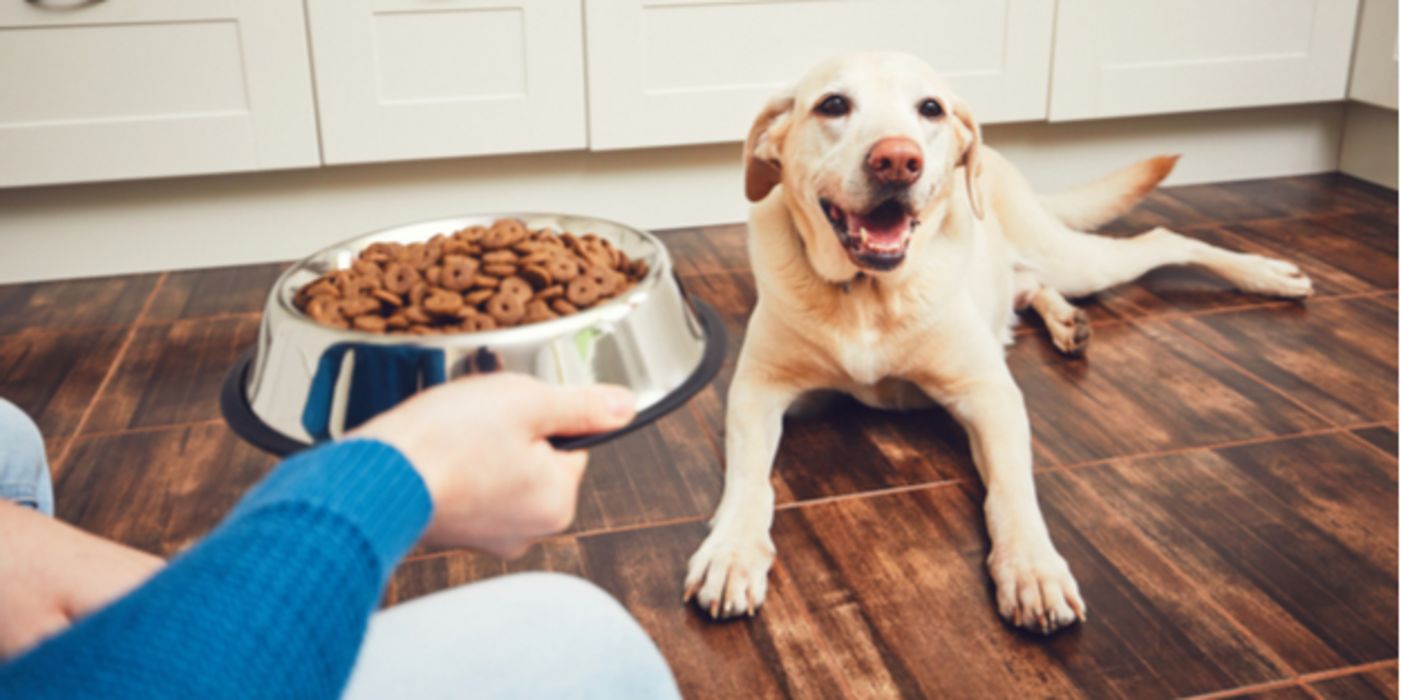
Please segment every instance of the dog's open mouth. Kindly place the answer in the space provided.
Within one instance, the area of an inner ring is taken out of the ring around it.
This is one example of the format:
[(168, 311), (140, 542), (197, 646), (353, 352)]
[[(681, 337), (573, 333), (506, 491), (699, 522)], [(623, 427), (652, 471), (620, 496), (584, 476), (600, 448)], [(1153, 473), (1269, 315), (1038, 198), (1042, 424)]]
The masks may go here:
[(881, 271), (893, 269), (903, 261), (913, 232), (919, 223), (901, 198), (891, 197), (862, 213), (847, 211), (825, 198), (818, 200), (822, 209), (849, 255), (858, 266)]

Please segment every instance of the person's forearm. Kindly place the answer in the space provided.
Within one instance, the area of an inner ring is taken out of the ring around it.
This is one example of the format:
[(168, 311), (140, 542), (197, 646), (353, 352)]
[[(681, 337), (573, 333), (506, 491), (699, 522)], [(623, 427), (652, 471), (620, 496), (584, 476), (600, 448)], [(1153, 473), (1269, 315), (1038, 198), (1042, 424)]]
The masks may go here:
[(338, 697), (389, 572), (421, 533), (431, 511), (429, 497), (413, 468), (395, 450), (379, 443), (360, 442), (325, 448), (286, 462), (253, 491), (217, 531), (138, 590), (0, 669), (0, 696), (47, 697), (199, 697), (203, 700), (226, 697)]
[[(50, 593), (68, 616), (79, 616), (129, 591), (164, 565), (163, 559), (147, 552), (94, 535), (56, 518), (44, 515), (33, 509), (0, 500), (0, 566), (0, 579), (16, 574), (29, 577), (33, 586)], [(0, 601), (0, 620), (5, 609)]]
[(97, 537), (29, 508), (0, 500), (0, 663), (30, 648), (43, 639), (67, 628), (72, 620), (104, 606), (142, 584), (165, 564), (162, 560), (147, 553)]

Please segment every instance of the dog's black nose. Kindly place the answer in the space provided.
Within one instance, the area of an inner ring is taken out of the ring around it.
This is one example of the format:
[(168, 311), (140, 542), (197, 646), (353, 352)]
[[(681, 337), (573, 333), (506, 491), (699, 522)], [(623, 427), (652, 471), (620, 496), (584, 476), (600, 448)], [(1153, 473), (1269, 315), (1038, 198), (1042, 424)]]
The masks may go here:
[(871, 148), (866, 161), (866, 168), (870, 176), (881, 183), (909, 185), (918, 179), (922, 171), (922, 153), (918, 144), (907, 137), (888, 137), (880, 140)]

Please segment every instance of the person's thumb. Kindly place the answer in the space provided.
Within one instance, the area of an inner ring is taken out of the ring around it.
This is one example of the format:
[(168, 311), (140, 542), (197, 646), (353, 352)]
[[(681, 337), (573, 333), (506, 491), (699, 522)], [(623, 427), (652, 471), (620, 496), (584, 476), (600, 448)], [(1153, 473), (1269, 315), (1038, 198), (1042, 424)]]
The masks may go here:
[(636, 398), (632, 392), (619, 386), (597, 384), (588, 386), (551, 387), (534, 408), (535, 417), (534, 426), (541, 436), (566, 436), (585, 435), (615, 429), (627, 424), (634, 417)]

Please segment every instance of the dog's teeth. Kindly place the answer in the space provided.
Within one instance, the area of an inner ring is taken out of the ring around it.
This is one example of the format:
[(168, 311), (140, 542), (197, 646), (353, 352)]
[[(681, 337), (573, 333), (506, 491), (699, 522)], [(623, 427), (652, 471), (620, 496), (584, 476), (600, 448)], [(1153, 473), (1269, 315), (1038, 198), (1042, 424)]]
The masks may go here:
[(859, 233), (860, 241), (863, 246), (868, 245), (868, 241), (869, 235), (868, 230), (864, 227), (862, 227)]

